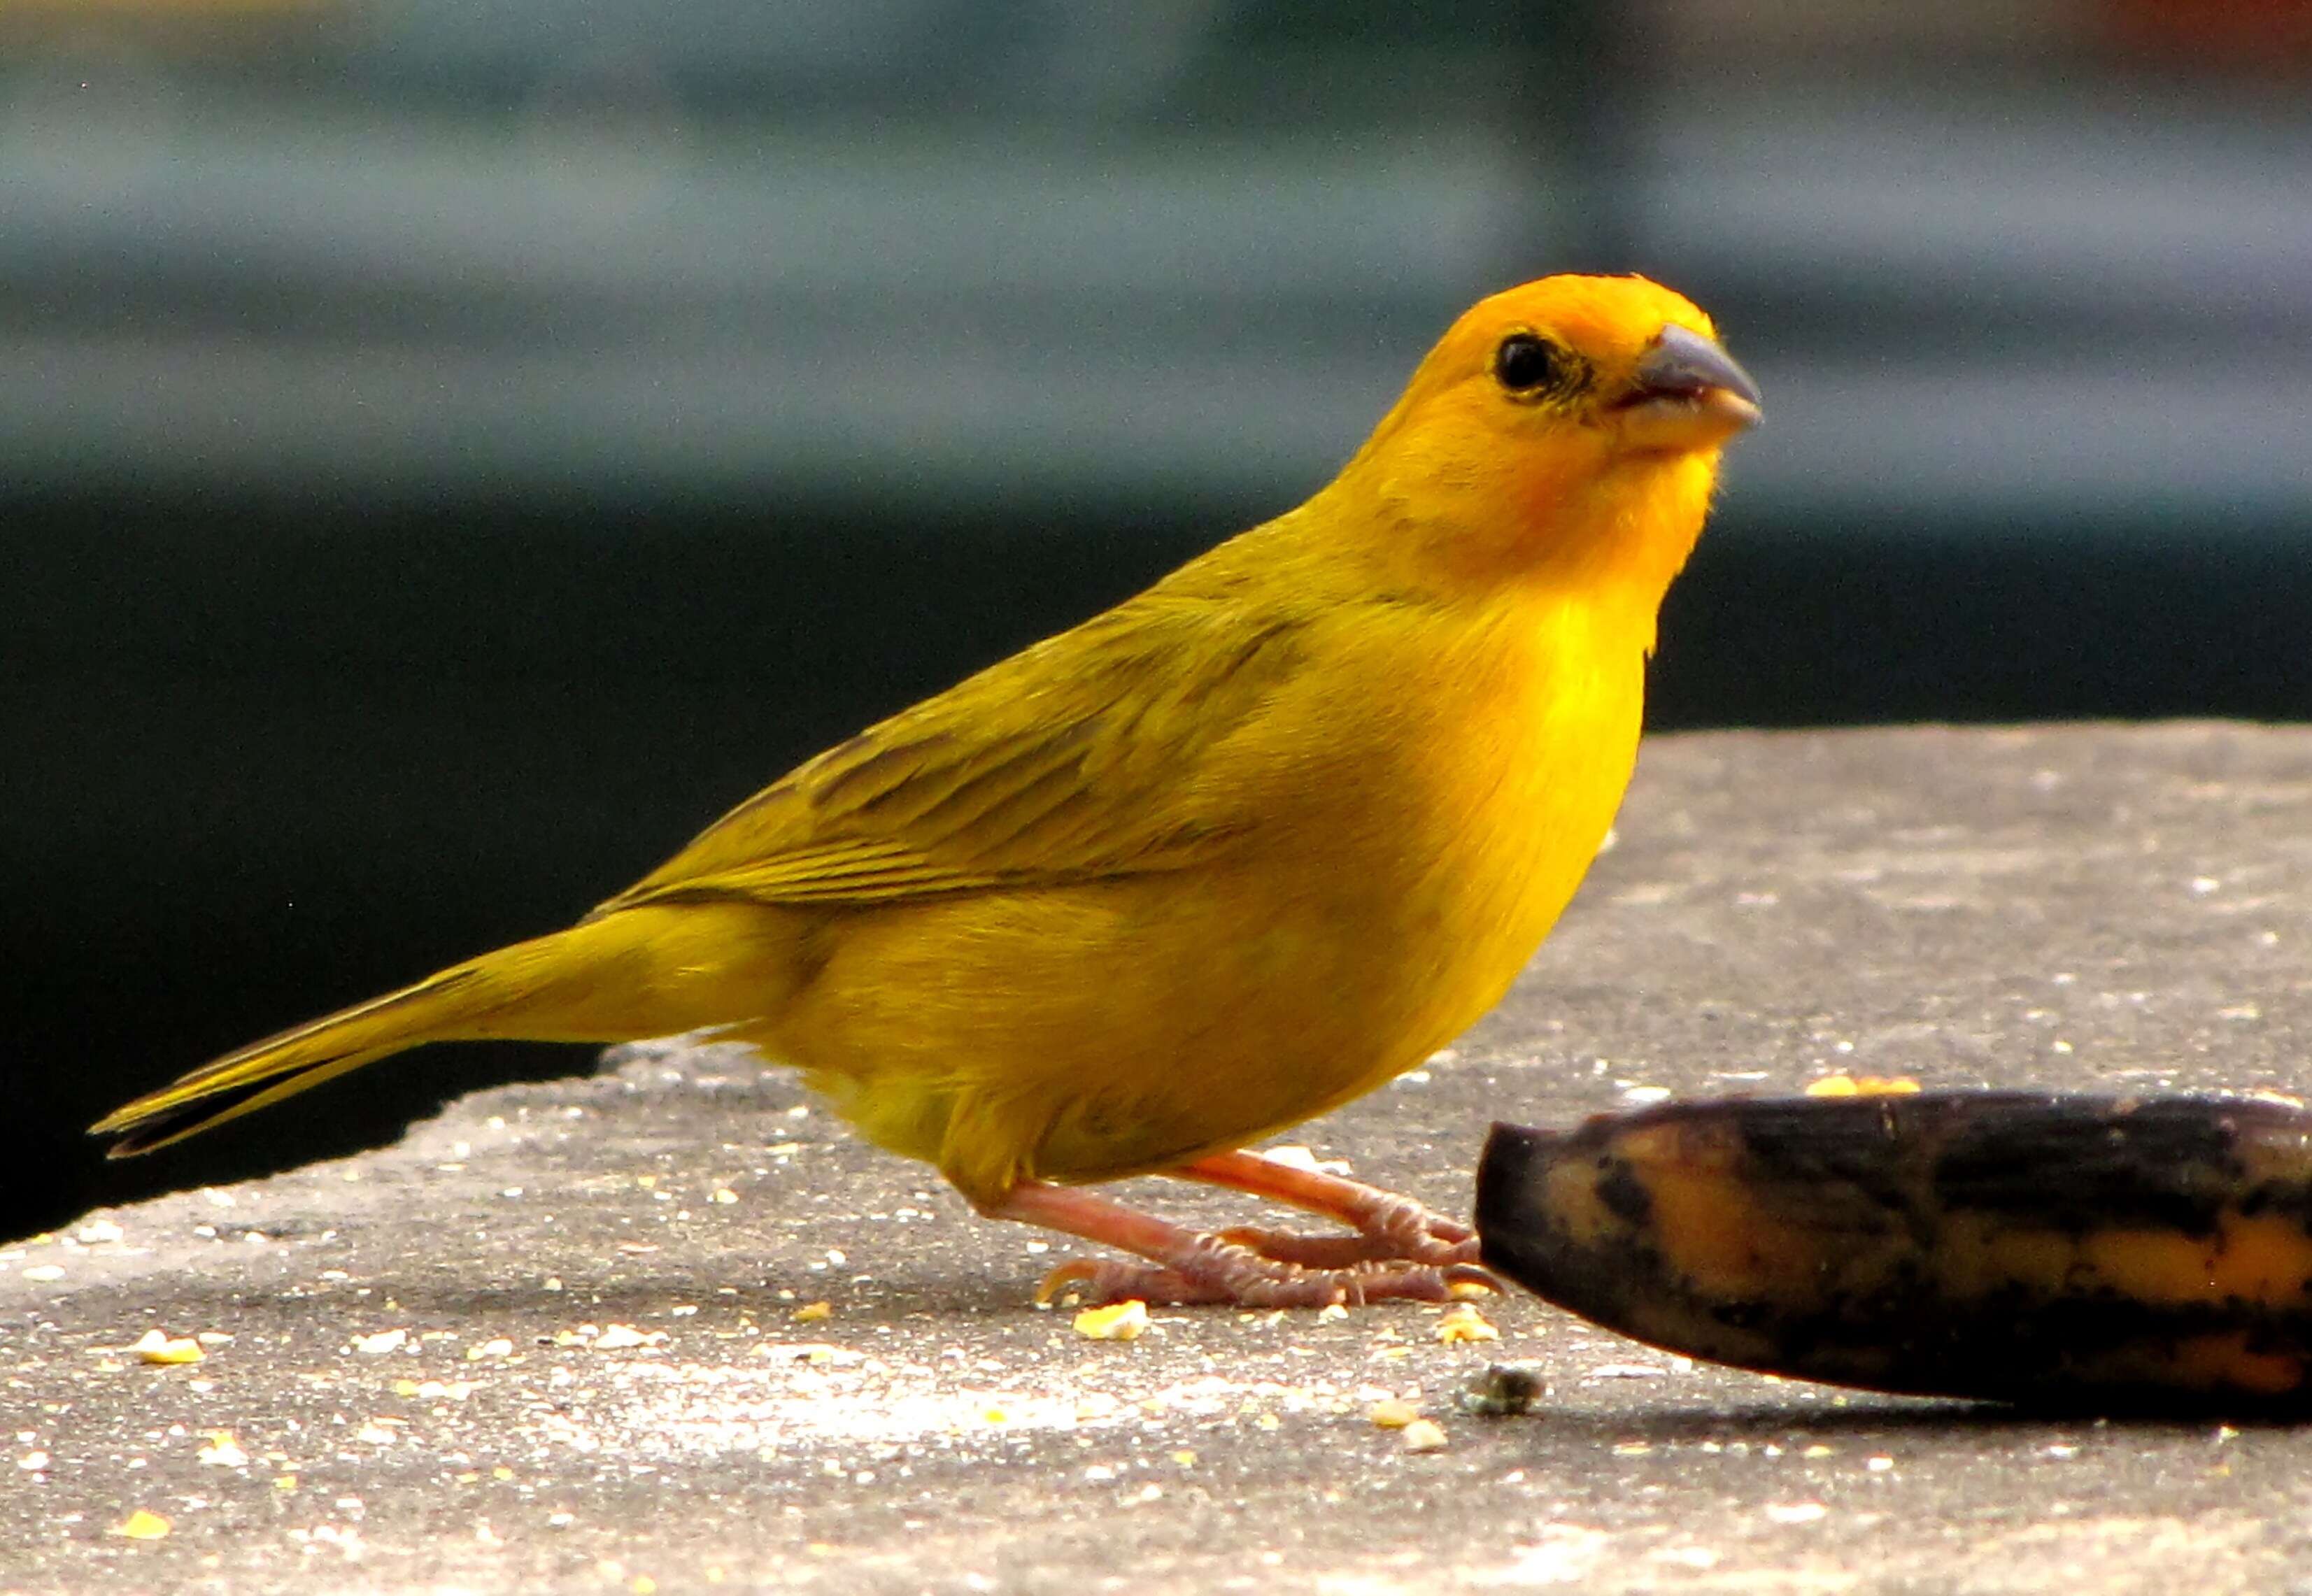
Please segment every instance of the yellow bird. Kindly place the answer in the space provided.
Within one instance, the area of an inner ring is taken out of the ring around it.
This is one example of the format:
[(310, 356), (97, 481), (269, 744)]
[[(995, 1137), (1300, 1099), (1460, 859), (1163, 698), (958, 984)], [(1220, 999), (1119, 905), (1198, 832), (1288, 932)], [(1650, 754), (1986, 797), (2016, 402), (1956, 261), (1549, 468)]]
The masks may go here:
[[(1702, 528), (1725, 441), (1758, 419), (1758, 394), (1695, 304), (1645, 279), (1552, 276), (1487, 298), (1458, 318), (1339, 475), (1300, 507), (1221, 545), (1113, 609), (1006, 659), (806, 763), (715, 823), (668, 863), (565, 929), (505, 947), (227, 1055), (101, 1121), (116, 1156), (161, 1147), (421, 1042), (491, 1038), (607, 1042), (710, 1028), (790, 1064), (873, 1143), (934, 1165), (982, 1214), (1043, 1225), (1136, 1256), (1055, 1271), (1098, 1295), (1279, 1305), (1440, 1295), (1476, 1252), (1467, 1227), (1388, 1192), (1243, 1153), (1246, 1144), (1362, 1095), (1422, 1061), (1496, 1004), (1568, 902), (1609, 826), (1633, 768), (1659, 605)], [(1233, 1187), (1345, 1222), (1355, 1234), (1193, 1233), (1083, 1187), (1146, 1172)]]

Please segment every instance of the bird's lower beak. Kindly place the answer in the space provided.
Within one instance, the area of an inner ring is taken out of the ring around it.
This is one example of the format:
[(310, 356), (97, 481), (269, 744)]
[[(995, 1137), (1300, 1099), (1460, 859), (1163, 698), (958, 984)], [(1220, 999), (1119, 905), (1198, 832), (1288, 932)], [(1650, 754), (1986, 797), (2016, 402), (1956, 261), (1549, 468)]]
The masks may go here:
[(1683, 452), (1713, 447), (1761, 421), (1761, 395), (1752, 379), (1716, 341), (1674, 324), (1664, 328), (1639, 361), (1629, 392), (1616, 405), (1625, 446), (1642, 452)]

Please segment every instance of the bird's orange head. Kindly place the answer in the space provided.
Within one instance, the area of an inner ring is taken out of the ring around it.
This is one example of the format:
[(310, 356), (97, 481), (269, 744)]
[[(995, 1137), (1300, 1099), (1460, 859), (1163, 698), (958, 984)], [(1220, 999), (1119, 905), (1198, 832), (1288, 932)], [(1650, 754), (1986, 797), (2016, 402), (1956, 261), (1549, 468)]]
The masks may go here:
[(1559, 275), (1526, 283), (1484, 299), (1463, 315), (1435, 346), (1341, 480), (1385, 503), (1423, 563), (1486, 580), (1522, 571), (1589, 580), (1627, 578), (1656, 597), (1686, 557), (1705, 511), (1723, 444), (1760, 418), (1758, 390), (1718, 342), (1711, 318), (1685, 297), (1643, 278)]

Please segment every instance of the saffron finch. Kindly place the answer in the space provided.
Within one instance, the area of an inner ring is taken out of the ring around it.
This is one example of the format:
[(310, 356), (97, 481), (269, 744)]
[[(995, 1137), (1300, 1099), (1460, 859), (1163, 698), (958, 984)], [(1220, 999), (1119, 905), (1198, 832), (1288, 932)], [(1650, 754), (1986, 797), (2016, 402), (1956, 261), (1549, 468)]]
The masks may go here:
[[(1339, 475), (1299, 508), (1220, 545), (1111, 610), (1012, 657), (804, 763), (716, 822), (674, 858), (567, 929), (503, 948), (229, 1054), (102, 1120), (117, 1156), (161, 1147), (422, 1042), (491, 1038), (609, 1042), (714, 1027), (793, 1066), (871, 1142), (933, 1164), (983, 1214), (1046, 1226), (1134, 1256), (1065, 1266), (1047, 1281), (1100, 1296), (1289, 1305), (1443, 1295), (1476, 1253), (1469, 1228), (1388, 1192), (1244, 1152), (1247, 1144), (1363, 1095), (1429, 1057), (1499, 1000), (1567, 903), (1607, 832), (1633, 766), (1659, 605), (1701, 530), (1724, 443), (1758, 418), (1758, 393), (1691, 301), (1645, 279), (1555, 276), (1488, 297), (1458, 319)], [(1345, 1234), (1193, 1233), (1085, 1187), (1148, 1172), (1234, 1188), (1346, 1223)]]

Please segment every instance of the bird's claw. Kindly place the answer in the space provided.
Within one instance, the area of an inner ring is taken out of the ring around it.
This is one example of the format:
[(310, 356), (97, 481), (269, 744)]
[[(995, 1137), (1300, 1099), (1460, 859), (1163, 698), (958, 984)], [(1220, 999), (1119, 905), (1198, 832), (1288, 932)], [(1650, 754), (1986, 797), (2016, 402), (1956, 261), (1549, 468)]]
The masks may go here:
[(1068, 1296), (1092, 1306), (1133, 1298), (1174, 1305), (1225, 1299), (1194, 1295), (1192, 1284), (1175, 1271), (1154, 1265), (1105, 1260), (1079, 1258), (1067, 1260), (1049, 1270), (1039, 1283), (1034, 1297), (1038, 1307), (1048, 1307)]

